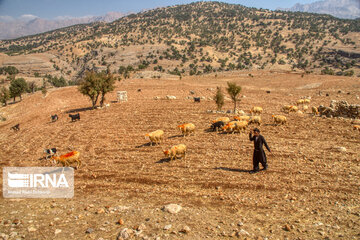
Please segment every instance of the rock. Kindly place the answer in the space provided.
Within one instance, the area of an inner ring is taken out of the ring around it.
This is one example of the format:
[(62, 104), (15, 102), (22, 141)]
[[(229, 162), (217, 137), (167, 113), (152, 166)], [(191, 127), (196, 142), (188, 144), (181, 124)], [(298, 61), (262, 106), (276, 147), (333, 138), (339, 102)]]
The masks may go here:
[(208, 115), (209, 114), (213, 113), (213, 111), (211, 110), (207, 110)]
[(169, 225), (165, 225), (163, 229), (166, 230), (167, 230), (171, 229), (172, 225), (170, 223)]
[(120, 225), (123, 225), (124, 224), (124, 220), (123, 219), (119, 219), (117, 223)]
[(244, 114), (246, 113), (242, 110), (236, 110), (236, 113), (242, 116), (246, 115)]
[(28, 230), (27, 228), (28, 232), (34, 232), (38, 230), (34, 227), (32, 226), (30, 226), (29, 228), (28, 226)]
[(181, 232), (187, 234), (191, 231), (190, 227), (186, 226), (185, 226), (178, 232)]
[(56, 235), (62, 232), (62, 230), (60, 229), (56, 229), (55, 231), (55, 235)]
[(207, 98), (205, 96), (201, 96), (200, 98), (201, 100), (205, 100)]
[(90, 234), (95, 230), (91, 228), (88, 228), (85, 233)]
[(171, 100), (176, 100), (177, 99), (176, 96), (167, 95), (166, 98), (166, 99)]
[(250, 236), (250, 234), (246, 231), (243, 229), (242, 229), (238, 232), (237, 232), (236, 236), (239, 237), (243, 235)]
[(155, 100), (159, 100), (162, 99), (158, 96), (155, 96), (154, 99)]
[(101, 208), (97, 210), (96, 213), (97, 214), (105, 213), (105, 210), (102, 208)]
[(287, 231), (291, 231), (291, 227), (287, 224), (284, 226), (284, 230)]
[(12, 224), (16, 225), (20, 225), (21, 224), (21, 220), (17, 219), (14, 219), (12, 223)]
[(179, 205), (175, 204), (169, 204), (163, 207), (163, 211), (170, 212), (168, 213), (175, 214), (181, 211), (182, 209), (183, 208)]
[(340, 152), (345, 152), (348, 150), (344, 147), (333, 147), (333, 150)]
[(4, 240), (8, 240), (9, 238), (9, 236), (4, 233), (0, 233), (0, 239)]
[(190, 94), (193, 95), (195, 94), (195, 91), (191, 90), (190, 89)]
[(237, 224), (237, 226), (243, 226), (244, 225), (243, 222), (239, 221)]
[(146, 228), (145, 224), (143, 223), (139, 225), (136, 230), (140, 231), (144, 231)]
[(226, 112), (227, 114), (231, 114), (232, 112), (232, 110), (227, 110)]
[(9, 238), (13, 238), (19, 234), (16, 232), (12, 232), (9, 234)]
[(132, 230), (127, 228), (123, 228), (118, 235), (117, 240), (122, 240), (129, 239), (130, 237), (133, 233), (133, 231)]

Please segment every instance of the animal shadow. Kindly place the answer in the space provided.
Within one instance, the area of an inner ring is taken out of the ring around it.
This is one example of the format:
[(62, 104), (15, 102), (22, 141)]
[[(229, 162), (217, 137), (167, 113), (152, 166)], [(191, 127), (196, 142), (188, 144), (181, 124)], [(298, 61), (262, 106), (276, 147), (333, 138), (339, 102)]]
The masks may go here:
[(242, 172), (249, 173), (252, 171), (250, 170), (239, 169), (233, 168), (222, 167), (213, 168), (216, 170), (221, 170), (235, 172)]
[(159, 163), (170, 162), (171, 160), (171, 158), (169, 157), (161, 159), (160, 160), (155, 163)]
[(168, 139), (176, 138), (181, 137), (183, 137), (183, 135), (176, 135), (168, 137)]
[(154, 146), (150, 143), (152, 142), (149, 142), (135, 147), (136, 148), (140, 148), (145, 147)]
[(72, 113), (81, 112), (93, 110), (93, 108), (91, 107), (88, 107), (84, 108), (73, 109), (66, 111), (66, 113)]

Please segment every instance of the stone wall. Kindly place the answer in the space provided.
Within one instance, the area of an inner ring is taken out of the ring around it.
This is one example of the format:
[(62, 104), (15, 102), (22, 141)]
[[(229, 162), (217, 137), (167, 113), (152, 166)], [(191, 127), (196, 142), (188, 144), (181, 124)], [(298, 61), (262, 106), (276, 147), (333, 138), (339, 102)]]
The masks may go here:
[(329, 107), (326, 107), (322, 105), (318, 107), (319, 112), (321, 116), (332, 117), (336, 117), (351, 118), (355, 119), (360, 118), (360, 105), (356, 104), (350, 104), (346, 101), (340, 101), (332, 100)]

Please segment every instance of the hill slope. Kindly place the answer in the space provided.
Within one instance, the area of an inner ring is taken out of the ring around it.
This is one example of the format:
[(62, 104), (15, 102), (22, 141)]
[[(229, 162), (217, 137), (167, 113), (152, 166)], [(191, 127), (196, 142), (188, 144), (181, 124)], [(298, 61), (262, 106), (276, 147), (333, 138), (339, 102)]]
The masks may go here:
[[(64, 76), (68, 79), (78, 79), (87, 70), (103, 70), (107, 68), (124, 75), (134, 71), (148, 71), (143, 77), (157, 77), (164, 73), (179, 75), (196, 75), (216, 72), (238, 70), (273, 69), (290, 70), (345, 75), (360, 74), (360, 21), (337, 19), (327, 15), (261, 10), (217, 2), (197, 2), (191, 4), (160, 8), (127, 16), (108, 24), (102, 23), (86, 25), (78, 25), (50, 32), (9, 41), (0, 41), (0, 51), (7, 54), (0, 56), (0, 65), (6, 66), (13, 65), (17, 66), (22, 74), (30, 76), (37, 72)], [(13, 55), (42, 58), (43, 64), (33, 66), (31, 61), (19, 61)]]

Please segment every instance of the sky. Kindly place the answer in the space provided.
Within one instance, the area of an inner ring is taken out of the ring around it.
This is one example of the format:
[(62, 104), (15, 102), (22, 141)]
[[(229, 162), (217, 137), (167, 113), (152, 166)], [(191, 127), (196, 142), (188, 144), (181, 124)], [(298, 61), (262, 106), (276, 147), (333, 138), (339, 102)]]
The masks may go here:
[[(118, 12), (127, 13), (132, 12), (136, 13), (142, 10), (188, 3), (194, 2), (196, 0), (135, 0), (131, 1), (127, 0), (0, 0), (0, 21), (19, 19), (29, 19), (37, 17), (48, 19), (54, 19), (64, 17), (102, 16), (109, 12)], [(264, 8), (265, 9), (287, 8), (291, 7), (297, 3), (306, 4), (314, 2), (317, 0), (221, 0), (224, 2), (235, 4), (241, 4), (248, 7)]]

